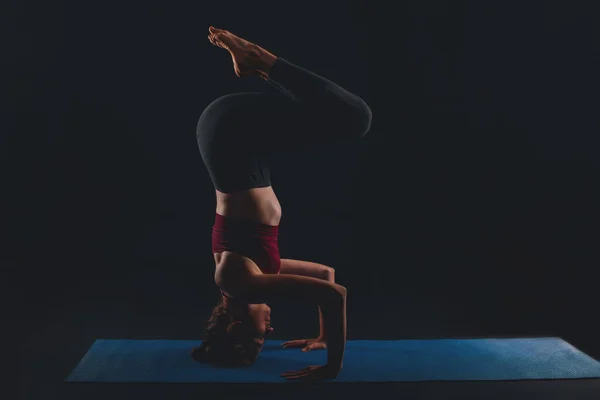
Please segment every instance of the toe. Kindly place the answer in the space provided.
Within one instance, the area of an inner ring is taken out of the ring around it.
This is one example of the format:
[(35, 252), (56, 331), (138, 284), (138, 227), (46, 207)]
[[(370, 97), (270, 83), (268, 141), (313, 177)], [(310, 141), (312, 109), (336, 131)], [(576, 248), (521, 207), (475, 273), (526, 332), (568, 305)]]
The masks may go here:
[(226, 30), (222, 29), (216, 28), (213, 26), (209, 26), (209, 32), (214, 33), (223, 33), (227, 32)]
[(221, 33), (216, 33), (213, 35), (213, 39), (217, 44), (222, 46), (226, 48), (228, 47), (228, 42), (225, 35)]

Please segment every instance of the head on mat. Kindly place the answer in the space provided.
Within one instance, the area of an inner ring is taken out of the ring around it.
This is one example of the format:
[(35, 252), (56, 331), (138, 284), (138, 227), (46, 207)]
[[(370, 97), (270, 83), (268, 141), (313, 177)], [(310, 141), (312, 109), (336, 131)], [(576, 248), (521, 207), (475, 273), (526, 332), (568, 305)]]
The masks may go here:
[(271, 325), (271, 308), (266, 304), (252, 304), (237, 302), (232, 302), (223, 297), (219, 303), (213, 310), (201, 345), (193, 349), (192, 356), (196, 361), (226, 367), (234, 367), (252, 365), (263, 348), (265, 337), (274, 330)]

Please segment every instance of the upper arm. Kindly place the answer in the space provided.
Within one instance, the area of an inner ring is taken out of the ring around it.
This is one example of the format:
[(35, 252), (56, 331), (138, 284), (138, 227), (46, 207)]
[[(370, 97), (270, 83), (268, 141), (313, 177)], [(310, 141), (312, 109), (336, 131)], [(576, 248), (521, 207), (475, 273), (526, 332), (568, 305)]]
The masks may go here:
[(334, 269), (325, 265), (313, 262), (290, 259), (281, 259), (281, 265), (280, 274), (287, 274), (298, 275), (316, 278), (333, 282), (335, 279)]
[(248, 279), (242, 291), (241, 295), (251, 303), (264, 303), (285, 298), (292, 299), (296, 299), (317, 305), (326, 304), (346, 296), (346, 288), (338, 284), (324, 280), (311, 277), (292, 275), (258, 274)]

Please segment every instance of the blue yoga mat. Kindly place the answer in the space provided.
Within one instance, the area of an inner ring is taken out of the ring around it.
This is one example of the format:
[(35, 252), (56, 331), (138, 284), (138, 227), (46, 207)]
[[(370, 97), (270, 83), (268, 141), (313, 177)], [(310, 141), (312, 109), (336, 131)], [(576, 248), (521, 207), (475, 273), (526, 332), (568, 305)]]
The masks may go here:
[[(489, 380), (600, 378), (600, 363), (559, 338), (513, 338), (507, 339), (449, 339), (378, 341), (368, 340), (348, 341), (344, 366), (336, 382), (383, 382)], [(68, 382), (189, 382), (204, 383), (215, 382), (242, 383), (257, 382), (287, 383), (279, 375), (284, 372), (298, 370), (310, 365), (323, 365), (326, 360), (326, 350), (304, 353), (297, 349), (283, 349), (279, 340), (268, 341), (254, 366), (234, 369), (217, 368), (193, 361), (189, 354), (191, 348), (197, 345), (199, 341), (175, 340), (97, 340), (67, 379)]]

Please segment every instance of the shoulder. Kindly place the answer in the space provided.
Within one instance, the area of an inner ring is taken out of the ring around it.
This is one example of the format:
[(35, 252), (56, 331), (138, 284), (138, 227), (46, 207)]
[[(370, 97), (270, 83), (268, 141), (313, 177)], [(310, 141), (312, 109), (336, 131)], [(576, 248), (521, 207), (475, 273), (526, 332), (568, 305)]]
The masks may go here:
[(230, 251), (225, 251), (215, 254), (215, 274), (214, 276), (215, 282), (220, 289), (232, 296), (237, 296), (242, 291), (244, 286), (253, 275), (262, 273), (256, 264), (249, 258)]

